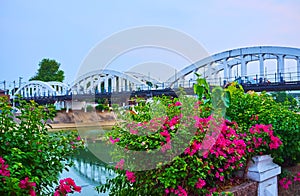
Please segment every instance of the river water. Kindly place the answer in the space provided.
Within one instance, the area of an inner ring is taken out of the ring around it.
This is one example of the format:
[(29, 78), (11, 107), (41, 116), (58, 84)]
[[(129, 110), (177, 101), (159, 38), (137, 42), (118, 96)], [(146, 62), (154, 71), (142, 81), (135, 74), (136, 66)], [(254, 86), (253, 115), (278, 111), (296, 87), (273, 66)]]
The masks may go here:
[(108, 195), (108, 193), (98, 193), (95, 189), (96, 186), (100, 185), (100, 183), (105, 183), (107, 177), (112, 179), (115, 175), (111, 169), (108, 169), (107, 165), (101, 161), (87, 149), (84, 150), (80, 150), (78, 154), (76, 154), (72, 160), (73, 160), (74, 164), (75, 165), (68, 170), (70, 171), (63, 171), (61, 175), (60, 174), (60, 179), (68, 178), (69, 177), (73, 179), (77, 185), (82, 187), (81, 193), (75, 193), (72, 195), (96, 196), (100, 195), (105, 196), (103, 195)]

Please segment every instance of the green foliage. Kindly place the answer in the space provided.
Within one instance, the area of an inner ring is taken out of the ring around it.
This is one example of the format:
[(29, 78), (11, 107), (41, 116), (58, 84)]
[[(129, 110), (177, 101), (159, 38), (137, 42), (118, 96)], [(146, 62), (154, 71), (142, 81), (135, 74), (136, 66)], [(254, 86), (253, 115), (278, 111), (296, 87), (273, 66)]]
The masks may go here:
[(278, 135), (283, 143), (282, 147), (272, 152), (272, 156), (274, 157), (274, 161), (282, 165), (292, 165), (296, 164), (300, 162), (300, 115), (289, 109), (289, 105), (285, 105), (277, 102), (269, 95), (264, 92), (260, 94), (251, 91), (245, 94), (242, 88), (238, 86), (238, 88), (234, 84), (228, 87), (229, 92), (230, 91), (232, 103), (227, 110), (226, 115), (233, 121), (237, 122), (240, 128), (238, 132), (244, 132), (252, 126), (256, 124), (263, 124), (272, 125), (275, 134)]
[(60, 64), (54, 60), (48, 59), (43, 59), (39, 64), (39, 68), (37, 74), (31, 78), (30, 77), (30, 81), (34, 80), (38, 80), (47, 82), (50, 81), (54, 81), (63, 82), (64, 78), (65, 78), (63, 70), (59, 70)]
[(108, 111), (109, 109), (110, 108), (106, 105), (102, 104), (98, 104), (95, 108), (96, 110), (101, 111)]
[(92, 110), (94, 109), (92, 105), (87, 105), (86, 110), (88, 112), (94, 111)]
[(72, 155), (77, 149), (83, 147), (83, 142), (75, 132), (65, 132), (61, 131), (57, 132), (49, 133), (47, 127), (47, 121), (55, 116), (54, 108), (50, 107), (38, 106), (34, 101), (27, 102), (19, 100), (19, 108), (21, 112), (18, 116), (14, 116), (11, 107), (5, 99), (0, 98), (0, 155), (5, 160), (10, 172), (10, 177), (6, 177), (5, 181), (0, 180), (0, 195), (18, 195), (23, 192), (18, 185), (21, 179), (28, 177), (30, 181), (36, 183), (36, 187), (35, 191), (39, 194), (46, 194), (48, 189), (58, 182), (58, 174), (70, 165), (70, 164), (62, 162), (68, 160), (68, 157)]
[(276, 93), (271, 93), (271, 95), (277, 103), (282, 103), (283, 105), (288, 106), (290, 110), (297, 112), (299, 112), (300, 110), (299, 106), (296, 99), (291, 95), (286, 93), (287, 92), (274, 92)]

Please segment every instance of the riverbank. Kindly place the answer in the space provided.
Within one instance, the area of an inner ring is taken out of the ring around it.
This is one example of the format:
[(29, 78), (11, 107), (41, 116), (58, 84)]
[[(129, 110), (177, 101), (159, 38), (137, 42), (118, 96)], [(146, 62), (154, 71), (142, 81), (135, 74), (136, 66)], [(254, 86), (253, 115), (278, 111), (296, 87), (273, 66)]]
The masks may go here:
[(116, 124), (116, 121), (115, 116), (113, 112), (90, 112), (76, 111), (72, 112), (72, 111), (67, 113), (64, 111), (58, 111), (53, 121), (48, 122), (52, 126), (52, 130), (66, 130), (82, 128), (88, 127), (89, 128), (93, 127), (98, 128), (96, 127), (106, 128), (110, 128)]

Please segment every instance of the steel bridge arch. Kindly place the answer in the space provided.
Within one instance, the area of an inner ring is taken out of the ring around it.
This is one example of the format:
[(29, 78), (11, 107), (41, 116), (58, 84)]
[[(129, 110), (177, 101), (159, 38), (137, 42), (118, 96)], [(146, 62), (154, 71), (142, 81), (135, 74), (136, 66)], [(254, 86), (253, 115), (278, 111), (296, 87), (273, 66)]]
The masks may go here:
[(61, 95), (56, 92), (56, 91), (51, 85), (51, 84), (46, 82), (40, 81), (36, 81), (30, 81), (17, 90), (14, 94), (18, 94), (25, 98), (29, 97), (42, 96), (50, 96)]
[[(132, 85), (136, 88), (140, 88), (141, 87), (146, 86), (146, 83), (128, 74), (121, 72), (113, 70), (105, 69), (103, 69), (99, 70), (95, 70), (82, 75), (75, 80), (69, 89), (72, 93), (78, 94), (90, 92), (93, 93), (97, 85), (99, 90), (99, 85), (100, 85), (105, 82), (105, 86), (106, 92), (109, 92), (108, 86), (109, 80), (110, 80), (112, 84), (112, 80), (117, 78), (121, 80), (126, 80), (124, 81), (129, 82), (128, 86)], [(117, 82), (119, 81), (114, 81)], [(125, 90), (126, 92), (126, 87)]]
[(207, 68), (208, 72), (208, 77), (215, 75), (224, 69), (224, 79), (230, 78), (230, 72), (232, 68), (236, 65), (241, 64), (241, 77), (246, 76), (247, 68), (246, 66), (248, 62), (256, 61), (260, 61), (260, 65), (259, 76), (263, 75), (263, 61), (267, 59), (278, 59), (277, 68), (277, 73), (284, 72), (284, 59), (295, 59), (297, 62), (297, 70), (299, 81), (300, 79), (300, 49), (296, 48), (276, 46), (257, 46), (253, 47), (238, 48), (218, 53), (200, 60), (186, 67), (168, 79), (166, 82), (170, 87), (179, 80), (192, 73), (192, 72), (196, 72), (201, 68)]

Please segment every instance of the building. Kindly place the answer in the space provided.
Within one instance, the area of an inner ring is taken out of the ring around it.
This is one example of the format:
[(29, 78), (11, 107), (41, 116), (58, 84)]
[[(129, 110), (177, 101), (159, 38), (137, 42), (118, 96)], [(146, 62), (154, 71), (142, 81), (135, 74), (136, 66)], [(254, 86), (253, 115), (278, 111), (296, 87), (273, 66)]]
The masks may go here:
[(8, 100), (10, 100), (10, 95), (9, 97), (8, 91), (2, 90), (0, 88), (0, 97), (7, 97)]

